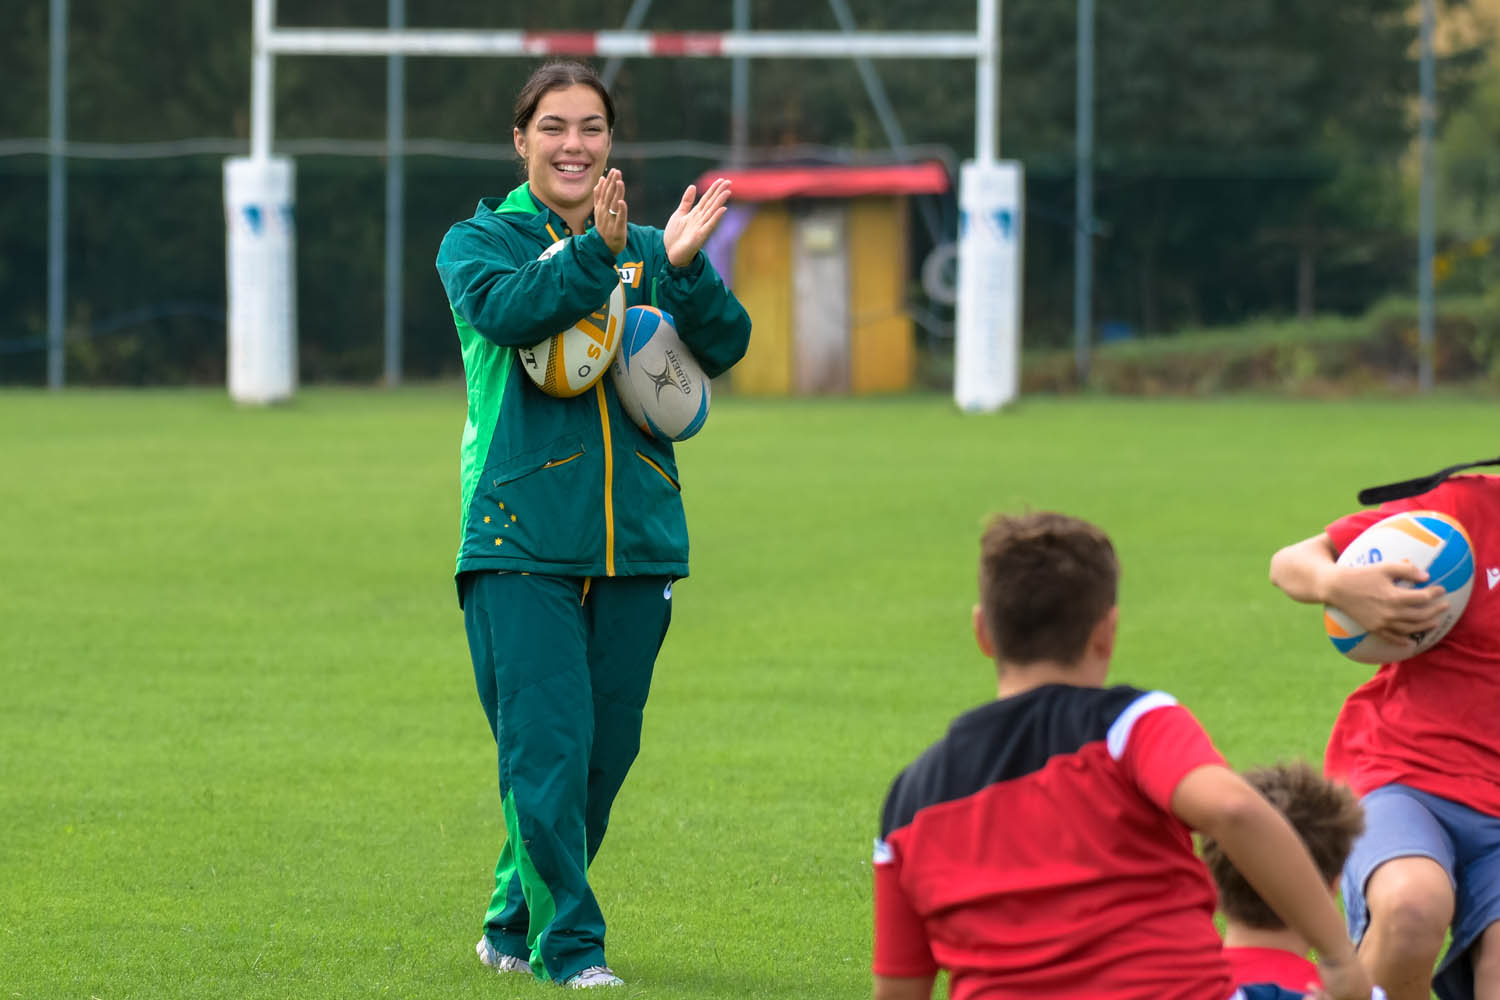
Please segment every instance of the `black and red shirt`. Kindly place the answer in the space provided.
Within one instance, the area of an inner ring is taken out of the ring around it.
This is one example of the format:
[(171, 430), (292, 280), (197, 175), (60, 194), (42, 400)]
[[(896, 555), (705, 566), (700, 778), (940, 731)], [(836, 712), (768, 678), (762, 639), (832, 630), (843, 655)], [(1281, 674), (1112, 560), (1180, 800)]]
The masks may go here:
[(875, 854), (875, 974), (891, 977), (921, 976), (948, 969), (951, 1000), (1009, 997), (1109, 1000), (1227, 1000), (1235, 987), (1212, 919), (1217, 891), (1193, 849), (1190, 830), (1170, 811), (1170, 799), (1180, 779), (1199, 766), (1225, 764), (1196, 720), (1169, 695), (1126, 687), (1100, 688), (1048, 685), (981, 706), (955, 719), (948, 732), (897, 777), (886, 799)]

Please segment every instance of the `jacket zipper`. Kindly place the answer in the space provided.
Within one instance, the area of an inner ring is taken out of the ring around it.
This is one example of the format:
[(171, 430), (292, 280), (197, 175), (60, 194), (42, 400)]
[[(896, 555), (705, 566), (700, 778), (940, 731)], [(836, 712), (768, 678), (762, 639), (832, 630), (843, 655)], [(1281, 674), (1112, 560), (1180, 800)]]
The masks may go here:
[(613, 468), (611, 429), (606, 398), (602, 378), (594, 384), (601, 420), (603, 443), (603, 491), (605, 530), (605, 576), (615, 577), (614, 549), (614, 526), (612, 492)]
[[(601, 420), (604, 457), (603, 493), (605, 528), (605, 576), (615, 577), (614, 551), (614, 526), (612, 493), (613, 469), (611, 430), (602, 379), (594, 384)], [(555, 243), (559, 238), (549, 222), (546, 226), (549, 235)], [(563, 460), (570, 462), (576, 455)]]

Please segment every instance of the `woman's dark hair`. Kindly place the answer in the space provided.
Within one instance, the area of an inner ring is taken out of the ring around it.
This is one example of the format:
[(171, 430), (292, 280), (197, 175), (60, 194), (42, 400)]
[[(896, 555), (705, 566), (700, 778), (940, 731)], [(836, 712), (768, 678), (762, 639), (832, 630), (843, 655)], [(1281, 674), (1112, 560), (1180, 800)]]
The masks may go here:
[(524, 130), (534, 115), (541, 98), (551, 91), (581, 84), (589, 87), (596, 91), (604, 105), (607, 125), (610, 130), (614, 130), (616, 115), (613, 101), (603, 82), (591, 67), (577, 61), (558, 61), (544, 64), (534, 71), (517, 96), (514, 108), (514, 128)]

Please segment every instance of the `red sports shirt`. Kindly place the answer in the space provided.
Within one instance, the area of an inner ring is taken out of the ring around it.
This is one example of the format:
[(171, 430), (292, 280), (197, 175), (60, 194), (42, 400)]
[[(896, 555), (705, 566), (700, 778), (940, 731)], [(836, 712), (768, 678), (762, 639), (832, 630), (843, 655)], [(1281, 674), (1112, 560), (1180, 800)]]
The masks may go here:
[(1347, 781), (1361, 795), (1390, 783), (1403, 783), (1495, 816), (1500, 815), (1500, 653), (1500, 510), (1500, 476), (1463, 476), (1450, 479), (1429, 493), (1346, 516), (1328, 525), (1327, 534), (1340, 553), (1362, 530), (1397, 511), (1430, 509), (1451, 515), (1463, 525), (1475, 550), (1475, 582), (1465, 613), (1438, 646), (1409, 660), (1385, 665), (1348, 697), (1332, 730), (1325, 758), (1327, 775)]
[(1305, 957), (1281, 949), (1252, 947), (1226, 947), (1223, 952), (1232, 967), (1235, 984), (1242, 985), (1272, 983), (1292, 992), (1302, 994), (1313, 993), (1322, 986), (1316, 965)]
[(1212, 918), (1217, 892), (1193, 850), (1189, 829), (1170, 812), (1170, 798), (1181, 779), (1198, 766), (1224, 763), (1199, 724), (1167, 694), (1120, 687), (1104, 689), (1049, 685), (976, 708), (955, 720), (948, 733), (898, 776), (886, 800), (875, 856), (875, 973), (893, 978), (950, 971), (950, 1000), (1009, 997), (1105, 1000), (1226, 1000), (1235, 989)]

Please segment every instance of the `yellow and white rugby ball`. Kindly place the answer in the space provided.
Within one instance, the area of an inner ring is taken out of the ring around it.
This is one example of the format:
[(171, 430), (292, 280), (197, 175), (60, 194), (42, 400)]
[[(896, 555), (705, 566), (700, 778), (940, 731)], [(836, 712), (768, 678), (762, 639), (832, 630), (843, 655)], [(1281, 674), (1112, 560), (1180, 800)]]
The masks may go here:
[[(623, 284), (618, 281), (606, 302), (572, 326), (530, 347), (517, 349), (522, 366), (535, 384), (545, 393), (560, 398), (574, 397), (589, 389), (610, 367), (621, 342), (621, 329), (625, 311)], [(551, 245), (537, 259), (544, 260), (561, 250), (567, 243), (566, 238)]]

